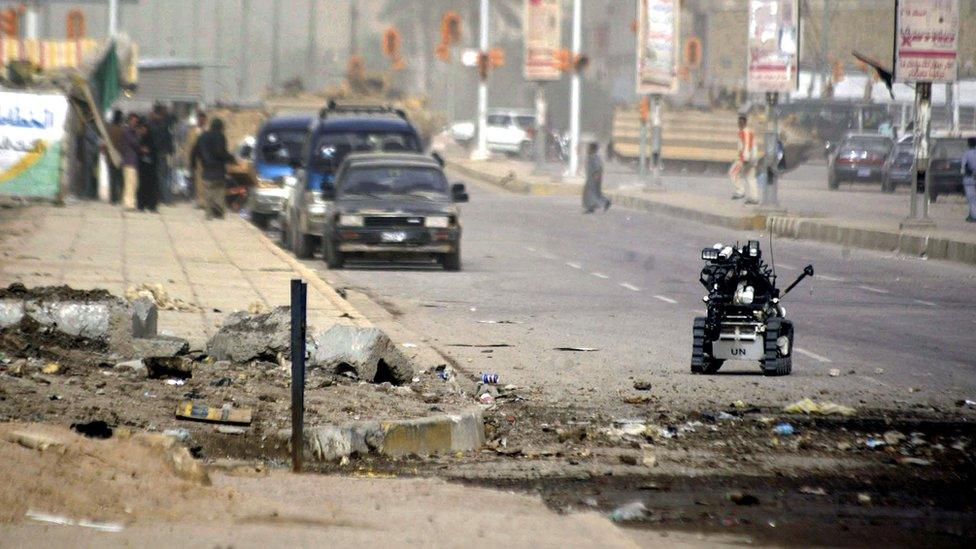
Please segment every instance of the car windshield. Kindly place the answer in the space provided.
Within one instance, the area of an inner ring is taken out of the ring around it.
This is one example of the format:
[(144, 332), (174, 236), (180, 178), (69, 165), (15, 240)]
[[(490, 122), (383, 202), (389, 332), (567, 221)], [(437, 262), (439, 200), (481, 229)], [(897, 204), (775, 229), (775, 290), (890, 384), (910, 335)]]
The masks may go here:
[(436, 199), (445, 197), (448, 191), (448, 184), (442, 171), (436, 168), (418, 167), (386, 166), (382, 167), (373, 167), (351, 168), (339, 184), (338, 193), (343, 196), (361, 196), (374, 197), (384, 195), (409, 195), (425, 198)]
[(368, 152), (422, 152), (421, 146), (415, 135), (410, 132), (338, 132), (321, 134), (316, 140), (310, 167), (314, 170), (335, 171), (349, 153)]
[(893, 142), (889, 139), (863, 138), (861, 139), (853, 139), (845, 141), (839, 151), (839, 156), (858, 156), (877, 155), (886, 156), (891, 148)]
[(306, 134), (305, 130), (270, 130), (261, 134), (258, 141), (257, 152), (257, 161), (272, 164), (287, 165), (293, 160), (300, 157), (302, 147)]
[(516, 122), (519, 127), (524, 130), (528, 130), (533, 128), (535, 126), (536, 120), (535, 116), (529, 115), (517, 115), (516, 118)]
[(932, 158), (951, 159), (961, 159), (968, 149), (966, 139), (937, 139), (932, 146)]

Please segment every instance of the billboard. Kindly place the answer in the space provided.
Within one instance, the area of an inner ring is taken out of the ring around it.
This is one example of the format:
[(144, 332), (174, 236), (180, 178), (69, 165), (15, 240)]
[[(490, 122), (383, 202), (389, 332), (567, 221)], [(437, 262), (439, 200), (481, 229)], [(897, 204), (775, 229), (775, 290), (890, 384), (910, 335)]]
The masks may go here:
[(637, 45), (636, 90), (638, 94), (665, 94), (676, 93), (678, 86), (677, 70), (678, 62), (680, 6), (678, 0), (639, 0), (637, 16)]
[(68, 111), (68, 101), (64, 95), (48, 95), (24, 93), (0, 92), (0, 194), (9, 195), (56, 198), (59, 193), (61, 174), (61, 157), (62, 143), (65, 138), (65, 127)]
[(559, 80), (562, 74), (557, 65), (556, 54), (561, 46), (561, 0), (525, 0), (523, 25), (524, 33), (524, 76), (526, 80), (534, 81)]
[(791, 92), (797, 88), (798, 78), (799, 43), (799, 19), (798, 0), (749, 0), (747, 88), (749, 92)]
[(955, 82), (957, 75), (957, 55), (960, 14), (957, 0), (897, 0), (896, 11), (894, 78), (896, 82)]

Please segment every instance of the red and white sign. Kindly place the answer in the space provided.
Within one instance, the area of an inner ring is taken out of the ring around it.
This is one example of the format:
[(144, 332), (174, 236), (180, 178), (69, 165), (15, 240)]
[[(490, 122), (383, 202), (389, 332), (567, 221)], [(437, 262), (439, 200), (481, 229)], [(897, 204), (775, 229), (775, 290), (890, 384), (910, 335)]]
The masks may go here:
[(896, 5), (895, 62), (895, 82), (954, 82), (957, 77), (957, 55), (960, 18), (958, 0), (898, 0)]
[(677, 0), (639, 0), (637, 18), (637, 83), (636, 90), (638, 94), (666, 94), (675, 93), (678, 88), (677, 72), (680, 11)]
[(561, 46), (561, 0), (525, 0), (523, 28), (524, 36), (524, 76), (527, 81), (559, 80), (562, 74), (557, 64), (556, 55)]
[(747, 89), (751, 92), (789, 92), (796, 90), (798, 79), (799, 39), (799, 19), (798, 0), (750, 0), (749, 4)]

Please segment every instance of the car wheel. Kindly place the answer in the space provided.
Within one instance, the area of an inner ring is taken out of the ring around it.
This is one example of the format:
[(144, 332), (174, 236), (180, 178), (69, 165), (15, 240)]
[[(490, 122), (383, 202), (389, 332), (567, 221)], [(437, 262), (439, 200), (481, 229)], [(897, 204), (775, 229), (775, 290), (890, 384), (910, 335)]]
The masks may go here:
[(302, 233), (298, 227), (294, 226), (292, 230), (292, 235), (291, 239), (293, 252), (299, 259), (309, 259), (312, 255), (311, 236)]
[(282, 248), (289, 250), (291, 249), (290, 236), (290, 226), (287, 215), (282, 215), (280, 219), (279, 234), (279, 242)]
[(831, 175), (828, 175), (828, 189), (831, 190), (837, 190), (839, 187), (839, 183), (836, 178), (833, 174), (829, 174)]
[(322, 240), (322, 253), (323, 259), (329, 269), (339, 269), (343, 268), (345, 260), (344, 254), (338, 251), (336, 244), (332, 239), (323, 237)]
[(460, 246), (459, 245), (455, 252), (444, 254), (439, 257), (439, 261), (446, 271), (460, 271), (462, 266)]

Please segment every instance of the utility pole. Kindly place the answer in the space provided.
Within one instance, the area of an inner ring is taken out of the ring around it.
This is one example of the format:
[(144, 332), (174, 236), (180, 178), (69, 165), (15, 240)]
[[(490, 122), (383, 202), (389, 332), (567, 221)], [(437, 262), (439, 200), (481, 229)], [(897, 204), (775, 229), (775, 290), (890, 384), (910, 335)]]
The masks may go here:
[(825, 92), (827, 85), (829, 71), (828, 52), (829, 4), (829, 0), (822, 0), (823, 6), (822, 11), (820, 52), (821, 54), (821, 97), (825, 96)]
[(662, 118), (661, 109), (662, 99), (661, 94), (656, 93), (650, 95), (651, 127), (651, 151), (652, 173), (652, 181), (655, 186), (661, 186), (662, 144)]
[(536, 82), (535, 109), (536, 113), (535, 154), (535, 164), (534, 171), (537, 173), (543, 173), (545, 169), (547, 136), (546, 125), (546, 104), (544, 82), (540, 80)]
[(960, 91), (958, 82), (953, 82), (950, 86), (952, 101), (951, 105), (952, 109), (952, 132), (960, 132), (960, 114), (959, 95)]
[[(574, 70), (572, 75), (571, 84), (570, 127), (570, 149), (569, 166), (566, 175), (571, 178), (577, 177), (579, 169), (580, 123), (580, 70)], [(573, 4), (572, 41), (572, 54), (574, 62), (578, 59), (581, 52), (581, 26), (582, 4), (581, 0), (574, 0)]]
[(29, 1), (26, 6), (26, 11), (24, 17), (25, 29), (25, 33), (24, 35), (26, 39), (36, 40), (38, 37), (38, 8), (35, 1)]
[[(480, 79), (478, 90), (478, 118), (477, 145), (471, 156), (472, 160), (485, 160), (489, 157), (487, 146), (487, 120), (488, 98), (487, 77)], [(489, 0), (480, 0), (480, 37), (479, 46), (481, 54), (487, 54), (489, 47)]]
[(314, 88), (316, 84), (315, 79), (317, 72), (316, 68), (317, 20), (317, 0), (309, 0), (308, 28), (307, 59), (306, 79), (307, 79), (306, 85), (310, 88)]
[(779, 92), (766, 92), (766, 127), (764, 143), (765, 155), (765, 166), (761, 167), (765, 170), (765, 183), (762, 189), (761, 209), (775, 209), (779, 208), (776, 183), (778, 164), (778, 139), (779, 132), (778, 117), (776, 113), (776, 108), (779, 96)]
[(349, 14), (350, 28), (349, 56), (350, 58), (358, 54), (358, 19), (359, 15), (356, 0), (350, 0), (350, 10)]
[(119, 8), (118, 0), (109, 0), (108, 5), (108, 26), (107, 35), (111, 38), (118, 34)]
[[(902, 229), (934, 226), (934, 222), (928, 217), (928, 201), (930, 181), (929, 166), (929, 144), (931, 128), (931, 98), (932, 82), (918, 82), (914, 85), (916, 90), (915, 103), (914, 132), (914, 143), (915, 155), (914, 170), (916, 175), (915, 184), (910, 192), (910, 216), (899, 224)], [(920, 217), (918, 203), (921, 198), (922, 209)]]
[(279, 82), (279, 61), (280, 53), (279, 49), (280, 31), (280, 0), (274, 0), (273, 5), (272, 23), (271, 66), (271, 88), (277, 88)]

